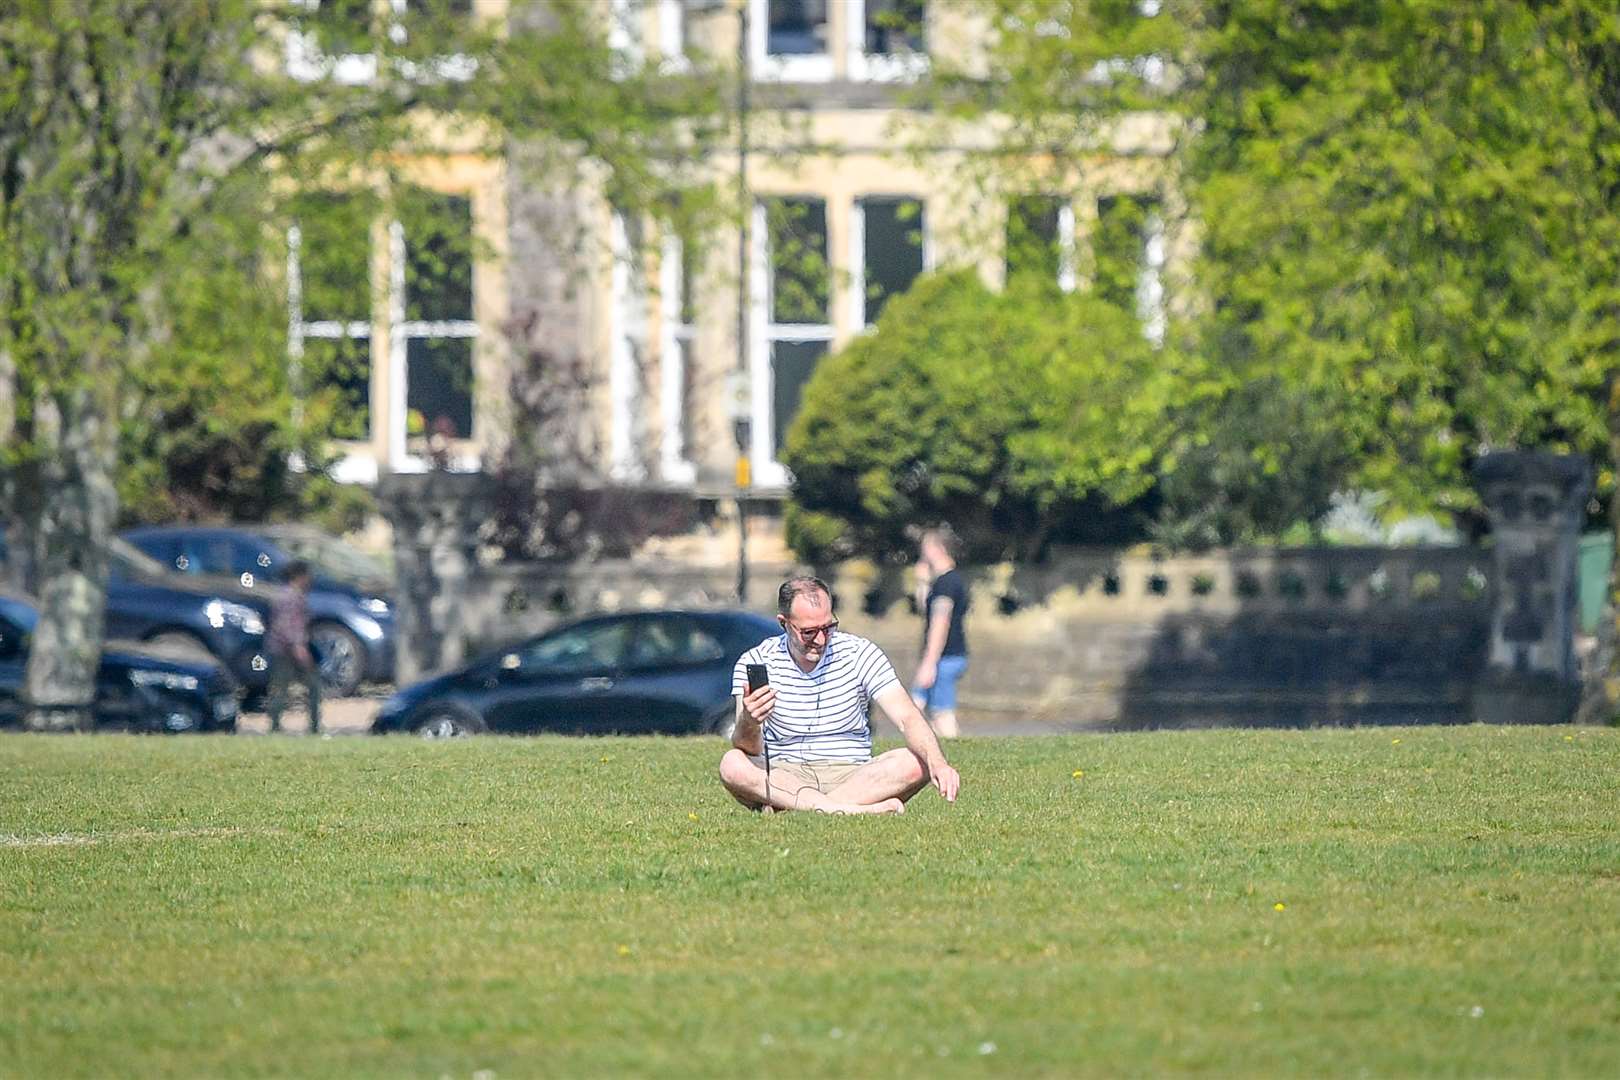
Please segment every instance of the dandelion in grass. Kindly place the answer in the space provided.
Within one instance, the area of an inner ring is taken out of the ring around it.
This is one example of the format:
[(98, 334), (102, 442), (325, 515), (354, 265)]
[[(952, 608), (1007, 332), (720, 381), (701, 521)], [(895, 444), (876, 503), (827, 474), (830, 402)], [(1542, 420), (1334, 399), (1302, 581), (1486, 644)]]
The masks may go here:
[(1398, 745), (1403, 741), (1399, 738), (1395, 738), (1391, 740), (1392, 745)]
[(1282, 912), (1286, 910), (1286, 903), (1279, 901), (1273, 904), (1274, 911), (1278, 912)]
[(628, 945), (620, 944), (617, 948), (617, 954), (621, 957), (628, 957), (631, 953), (631, 949)]
[(1077, 779), (1083, 778), (1085, 774), (1083, 769), (1075, 769), (1072, 774), (1072, 778)]
[(700, 820), (698, 814), (694, 812), (689, 812), (688, 816), (690, 821), (696, 822)]

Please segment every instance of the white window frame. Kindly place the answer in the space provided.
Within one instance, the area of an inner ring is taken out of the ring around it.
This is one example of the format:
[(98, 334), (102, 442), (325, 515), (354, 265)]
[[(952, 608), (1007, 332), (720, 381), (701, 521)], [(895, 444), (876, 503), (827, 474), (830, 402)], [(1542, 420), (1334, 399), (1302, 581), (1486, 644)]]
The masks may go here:
[[(313, 35), (289, 28), (285, 45), (285, 64), (288, 75), (298, 81), (317, 81), (328, 77), (341, 85), (361, 85), (375, 81), (378, 71), (378, 57), (376, 53), (351, 53), (330, 55), (321, 50)], [(322, 0), (290, 0), (293, 6), (312, 13), (319, 10)], [(404, 11), (404, 0), (391, 0), (393, 11)]]
[[(433, 321), (406, 319), (405, 233), (401, 222), (391, 221), (388, 227), (389, 288), (387, 317), (389, 352), (388, 360), (390, 396), (387, 405), (389, 440), (385, 456), (390, 469), (396, 472), (423, 472), (430, 466), (427, 460), (408, 451), (408, 345), (412, 339), (476, 338), (481, 334), (476, 319)], [(288, 228), (288, 370), (295, 390), (293, 406), (295, 422), (302, 422), (302, 361), (306, 339), (373, 339), (372, 320), (304, 320), (302, 307), (301, 228), (295, 223)], [(370, 453), (346, 453), (339, 458), (332, 473), (339, 482), (373, 484), (377, 479), (381, 463)], [(451, 459), (452, 470), (471, 471), (480, 467), (479, 455), (475, 452)], [(473, 427), (468, 436), (477, 437), (476, 355), (474, 359)], [(374, 414), (368, 424), (367, 445), (373, 445), (377, 426)], [(373, 368), (368, 389), (375, 385), (376, 373)], [(293, 468), (303, 468), (303, 461), (294, 459)], [(355, 440), (337, 440), (352, 445)]]
[[(784, 488), (791, 482), (788, 470), (775, 456), (774, 375), (773, 346), (778, 343), (827, 342), (830, 346), (836, 337), (833, 324), (776, 323), (772, 321), (774, 309), (766, 200), (756, 200), (753, 213), (751, 265), (750, 373), (752, 424), (751, 466), (757, 486)], [(773, 198), (822, 201), (830, 217), (831, 205), (823, 196), (783, 194)], [(829, 321), (831, 318), (832, 284), (828, 282)]]
[[(302, 233), (299, 225), (295, 223), (288, 227), (287, 291), (288, 295), (288, 374), (293, 391), (292, 412), (294, 424), (301, 427), (303, 420), (303, 360), (305, 339), (344, 339), (365, 340), (370, 345), (372, 326), (370, 320), (304, 320), (302, 305), (302, 276), (301, 265)], [(373, 456), (345, 453), (333, 467), (333, 478), (344, 483), (376, 483), (379, 465)], [(301, 471), (306, 467), (301, 455), (295, 454), (290, 463), (294, 471)], [(375, 429), (375, 417), (368, 419), (368, 439)], [(374, 374), (368, 378), (368, 395)], [(370, 307), (369, 292), (365, 303)]]
[[(749, 4), (750, 30), (750, 57), (753, 77), (759, 81), (806, 82), (829, 82), (834, 78), (834, 51), (839, 43), (831, 37), (832, 14), (829, 6), (828, 22), (829, 36), (826, 52), (819, 54), (793, 55), (777, 55), (768, 53), (769, 30), (768, 17), (768, 0), (745, 0)], [(849, 4), (850, 0), (829, 0), (829, 5), (841, 2)]]
[(689, 12), (686, 0), (657, 0), (657, 10), (660, 62), (661, 70), (667, 73), (689, 72), (691, 64), (686, 52), (689, 43), (685, 36), (686, 17)]
[(1165, 302), (1164, 270), (1167, 258), (1167, 240), (1165, 223), (1161, 213), (1155, 209), (1147, 215), (1143, 230), (1143, 266), (1138, 276), (1136, 291), (1137, 314), (1145, 336), (1157, 349), (1163, 346), (1167, 329), (1167, 316)]
[[(321, 51), (312, 35), (289, 29), (286, 44), (286, 69), (289, 76), (299, 81), (316, 81), (328, 77), (343, 85), (363, 85), (374, 81), (378, 76), (380, 60), (377, 53), (353, 53), (330, 56)], [(425, 68), (412, 62), (399, 60), (401, 73), (408, 79), (424, 81), (468, 81), (476, 74), (477, 63), (474, 58), (458, 53), (436, 58)], [(388, 26), (388, 37), (398, 45), (406, 41), (405, 28), (395, 20)], [(389, 9), (396, 20), (407, 13), (407, 0), (389, 0)], [(312, 12), (318, 10), (322, 0), (289, 0), (293, 5)]]
[[(389, 224), (390, 292), (389, 301), (390, 389), (390, 433), (389, 463), (394, 472), (423, 472), (431, 466), (427, 459), (408, 453), (408, 343), (414, 339), (457, 338), (475, 339), (481, 335), (475, 319), (438, 321), (406, 320), (406, 240), (403, 224), (393, 220)], [(475, 440), (478, 434), (476, 342), (473, 353), (472, 420), (469, 441)], [(476, 471), (481, 463), (475, 451), (452, 459), (451, 468), (457, 471)]]
[(1073, 293), (1078, 285), (1076, 250), (1076, 221), (1072, 199), (1063, 199), (1059, 206), (1057, 223), (1058, 233), (1057, 239), (1059, 256), (1058, 285), (1063, 293)]
[(631, 243), (629, 221), (622, 210), (611, 211), (610, 231), (611, 271), (611, 332), (609, 362), (609, 476), (617, 482), (636, 482), (645, 478), (645, 468), (639, 455), (642, 399), (637, 358), (638, 345), (645, 337), (642, 315), (647, 300), (641, 288), (637, 252)]
[(919, 275), (929, 273), (933, 268), (933, 245), (926, 199), (921, 196), (887, 194), (874, 192), (858, 196), (853, 200), (849, 217), (849, 239), (851, 258), (848, 298), (856, 332), (863, 333), (874, 325), (867, 312), (866, 280), (867, 276), (865, 240), (866, 204), (868, 200), (910, 200), (922, 207), (922, 268)]
[(607, 43), (611, 52), (612, 76), (615, 80), (625, 78), (642, 65), (645, 59), (645, 48), (639, 20), (640, 12), (637, 0), (608, 0), (607, 13)]
[[(865, 35), (867, 16), (867, 0), (847, 0), (846, 31), (845, 49), (848, 78), (854, 81), (881, 82), (912, 82), (926, 75), (930, 68), (930, 58), (927, 52), (900, 54), (870, 54), (865, 51)], [(929, 8), (925, 5), (925, 48), (927, 43), (926, 24)]]
[(684, 245), (680, 236), (669, 230), (663, 237), (660, 256), (661, 344), (660, 354), (661, 412), (660, 475), (666, 483), (685, 486), (696, 482), (696, 466), (683, 437), (686, 405), (685, 389), (697, 337), (697, 326), (683, 322), (682, 294), (693, 284), (685, 281), (686, 271)]

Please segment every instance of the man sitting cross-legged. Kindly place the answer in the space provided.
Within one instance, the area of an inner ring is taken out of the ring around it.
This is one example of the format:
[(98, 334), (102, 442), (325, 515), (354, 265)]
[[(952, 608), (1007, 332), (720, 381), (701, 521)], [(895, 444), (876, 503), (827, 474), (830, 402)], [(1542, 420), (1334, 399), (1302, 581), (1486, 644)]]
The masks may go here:
[[(785, 631), (750, 650), (739, 659), (733, 675), (737, 706), (733, 746), (721, 760), (720, 779), (735, 798), (749, 808), (854, 813), (900, 813), (906, 801), (932, 781), (946, 800), (955, 801), (961, 781), (956, 770), (948, 764), (933, 733), (882, 651), (867, 639), (839, 631), (827, 585), (814, 577), (795, 577), (782, 584), (778, 596), (778, 620)], [(907, 745), (872, 758), (869, 708), (875, 701), (900, 728)], [(768, 668), (769, 684), (749, 693), (746, 670), (753, 663)]]

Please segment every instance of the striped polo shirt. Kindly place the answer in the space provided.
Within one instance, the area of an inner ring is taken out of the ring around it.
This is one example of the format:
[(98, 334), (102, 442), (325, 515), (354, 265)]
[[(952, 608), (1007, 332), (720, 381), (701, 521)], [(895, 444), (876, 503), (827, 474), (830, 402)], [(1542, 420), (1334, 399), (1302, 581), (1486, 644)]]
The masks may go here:
[(733, 693), (740, 696), (747, 692), (747, 664), (766, 664), (776, 696), (774, 711), (763, 732), (772, 760), (799, 762), (835, 761), (864, 762), (871, 759), (870, 703), (874, 695), (900, 680), (879, 646), (857, 635), (835, 631), (815, 669), (804, 673), (790, 653), (785, 633), (768, 639), (743, 654), (734, 668)]

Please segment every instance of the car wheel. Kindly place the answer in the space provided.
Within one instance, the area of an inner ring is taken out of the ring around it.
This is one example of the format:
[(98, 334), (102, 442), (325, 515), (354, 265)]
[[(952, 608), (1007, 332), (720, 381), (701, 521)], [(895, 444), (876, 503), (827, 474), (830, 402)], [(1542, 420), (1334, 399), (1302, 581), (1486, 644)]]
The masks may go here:
[(733, 737), (735, 726), (735, 705), (729, 701), (726, 705), (716, 710), (706, 718), (700, 729), (704, 734), (717, 735), (729, 741)]
[(318, 656), (323, 688), (335, 697), (351, 697), (359, 688), (364, 676), (364, 649), (357, 636), (342, 626), (328, 622), (314, 624), (310, 631), (310, 644)]
[(213, 659), (213, 654), (204, 641), (189, 632), (177, 630), (168, 630), (153, 635), (145, 640), (145, 644), (162, 650), (190, 656), (197, 656)]
[(421, 738), (433, 740), (465, 737), (481, 733), (486, 729), (481, 718), (465, 708), (447, 703), (426, 706), (411, 720), (411, 729)]
[(168, 709), (162, 714), (160, 731), (167, 734), (195, 733), (203, 730), (206, 722), (203, 716), (194, 709), (178, 706)]

